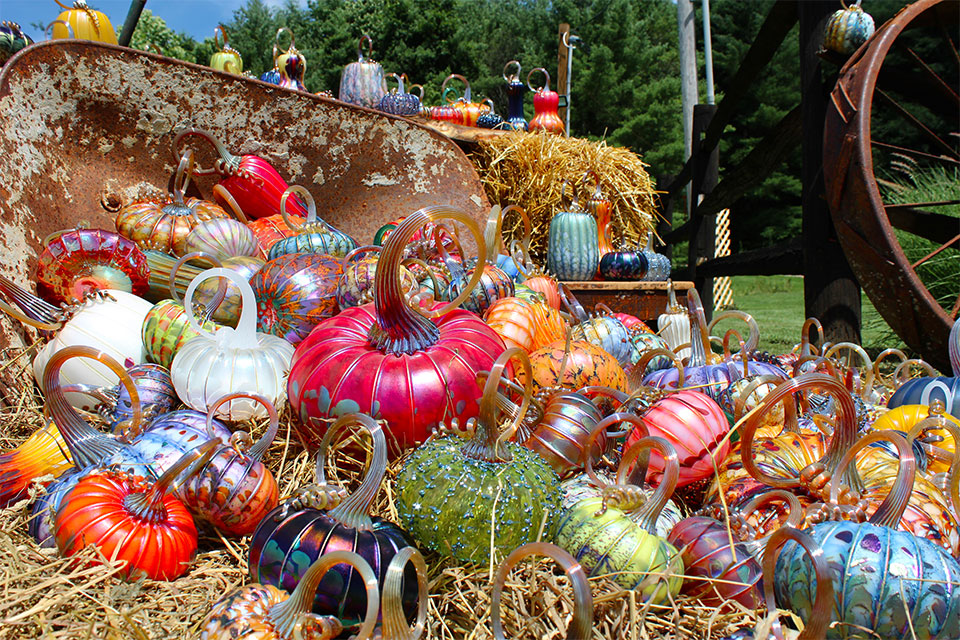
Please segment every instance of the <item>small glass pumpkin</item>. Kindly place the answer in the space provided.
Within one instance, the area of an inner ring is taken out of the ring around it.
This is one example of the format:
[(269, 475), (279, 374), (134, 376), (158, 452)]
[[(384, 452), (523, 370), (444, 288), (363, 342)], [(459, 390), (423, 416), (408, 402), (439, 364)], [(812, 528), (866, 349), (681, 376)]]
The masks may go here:
[(476, 126), (480, 128), (498, 130), (503, 130), (511, 128), (501, 116), (496, 113), (493, 101), (487, 97), (481, 106), (481, 114), (477, 119)]
[(36, 276), (38, 295), (55, 303), (65, 302), (75, 304), (89, 293), (104, 289), (120, 290), (142, 297), (148, 289), (148, 268), (146, 256), (136, 244), (118, 234), (100, 229), (78, 229), (54, 233), (43, 240), (44, 247), (38, 258)]
[(356, 638), (371, 638), (377, 621), (380, 601), (377, 577), (366, 560), (354, 552), (343, 550), (334, 550), (315, 560), (289, 594), (271, 584), (265, 585), (256, 583), (244, 586), (227, 595), (215, 604), (203, 622), (199, 640), (234, 640), (238, 638), (255, 638), (259, 640), (331, 640), (341, 635), (344, 624), (335, 616), (319, 616), (309, 613), (319, 584), (335, 567), (347, 565), (356, 571), (366, 591), (366, 610)]
[[(447, 86), (450, 80), (458, 80), (464, 84), (464, 91), (462, 97), (453, 102), (451, 98), (446, 98), (461, 115), (457, 123), (466, 126), (476, 126), (477, 121), (481, 113), (481, 107), (479, 103), (473, 102), (472, 97), (472, 89), (470, 84), (464, 76), (459, 74), (451, 74), (444, 79), (441, 88), (441, 93), (444, 98), (447, 94)], [(455, 91), (451, 86), (450, 91)]]
[[(286, 189), (281, 198), (280, 211), (285, 224), (296, 231), (296, 235), (280, 239), (270, 247), (268, 256), (271, 260), (281, 255), (291, 253), (321, 253), (341, 258), (357, 247), (356, 241), (346, 234), (318, 218), (315, 201), (309, 191), (299, 185), (292, 185)], [(299, 223), (291, 218), (286, 205), (292, 194), (298, 196), (301, 203), (307, 203), (307, 216), (305, 222)]]
[(395, 79), (398, 83), (398, 88), (382, 97), (378, 106), (379, 110), (390, 114), (404, 116), (415, 116), (419, 114), (422, 106), (421, 101), (421, 97), (405, 91), (404, 78), (396, 73), (389, 73), (386, 77)]
[(256, 238), (251, 229), (240, 221), (229, 218), (217, 218), (202, 222), (193, 228), (187, 236), (184, 249), (186, 253), (201, 252), (213, 256), (219, 260), (223, 260), (240, 256), (258, 256), (259, 246)]
[[(286, 396), (286, 379), (294, 347), (279, 337), (256, 332), (256, 300), (250, 284), (234, 271), (221, 268), (204, 271), (188, 287), (185, 297), (185, 309), (190, 326), (201, 335), (186, 342), (179, 350), (172, 363), (171, 373), (175, 388), (186, 405), (198, 410), (204, 410), (215, 399), (236, 391), (251, 391), (263, 396), (275, 405), (282, 403)], [(231, 281), (240, 289), (242, 297), (241, 315), (236, 330), (229, 327), (221, 327), (214, 333), (206, 331), (195, 318), (193, 310), (193, 295), (200, 283), (214, 277), (223, 277)], [(252, 412), (249, 407), (241, 409), (238, 402), (233, 401), (217, 414), (232, 420), (245, 419), (256, 415), (262, 417), (267, 413), (262, 407)]]
[(691, 325), (687, 311), (678, 302), (675, 288), (671, 279), (667, 278), (667, 293), (668, 299), (665, 311), (657, 317), (657, 333), (666, 343), (668, 349), (674, 351), (680, 359), (689, 358), (692, 350), (688, 347), (676, 350), (683, 345), (691, 343)]
[(257, 326), (260, 331), (283, 338), (293, 345), (299, 345), (320, 322), (337, 314), (339, 310), (337, 302), (338, 281), (342, 273), (342, 261), (321, 253), (288, 253), (279, 256), (267, 262), (249, 281), (257, 300)]
[(241, 54), (235, 49), (229, 46), (226, 30), (221, 24), (214, 28), (214, 46), (218, 48), (211, 56), (209, 62), (209, 66), (214, 69), (238, 75), (241, 75), (243, 71), (243, 60)]
[[(363, 33), (357, 48), (358, 61), (349, 63), (342, 72), (338, 96), (341, 101), (372, 109), (376, 108), (386, 94), (386, 88), (383, 67), (377, 62), (372, 59), (372, 40), (369, 35)], [(366, 40), (367, 46), (367, 56), (363, 56), (363, 45)]]
[[(628, 447), (623, 456), (618, 472), (617, 485), (604, 488), (602, 497), (582, 500), (562, 514), (557, 530), (556, 543), (580, 561), (587, 575), (609, 575), (620, 587), (638, 591), (643, 598), (655, 604), (678, 594), (682, 584), (682, 576), (672, 570), (671, 565), (679, 556), (678, 551), (665, 540), (655, 535), (655, 523), (664, 504), (675, 487), (679, 469), (676, 452), (670, 444), (661, 438), (647, 437)], [(663, 479), (652, 497), (646, 500), (636, 487), (627, 485), (627, 470), (640, 452), (653, 447), (663, 456), (666, 468)]]
[(88, 546), (97, 546), (107, 559), (126, 561), (121, 574), (131, 579), (143, 576), (156, 580), (173, 580), (185, 573), (197, 550), (197, 531), (193, 520), (186, 508), (174, 497), (168, 494), (175, 479), (183, 473), (189, 475), (213, 455), (217, 443), (207, 442), (188, 452), (155, 483), (151, 483), (136, 475), (106, 471), (87, 475), (64, 497), (56, 514), (55, 535), (58, 548), (66, 556), (72, 556)]
[[(263, 519), (251, 538), (248, 564), (251, 580), (289, 590), (299, 582), (311, 563), (333, 550), (344, 549), (355, 552), (368, 562), (378, 580), (383, 584), (392, 558), (406, 547), (413, 546), (412, 540), (401, 528), (385, 520), (368, 515), (370, 507), (382, 483), (387, 463), (387, 445), (383, 428), (369, 416), (356, 413), (342, 416), (327, 430), (318, 452), (316, 469), (319, 485), (323, 484), (326, 451), (343, 428), (359, 428), (371, 436), (374, 448), (368, 459), (368, 470), (359, 488), (328, 511), (329, 504), (317, 504), (313, 499), (324, 495), (312, 489), (297, 494), (296, 503), (280, 506)], [(313, 612), (351, 620), (361, 615), (368, 603), (353, 568), (340, 564), (334, 567), (334, 573), (319, 584), (313, 604)], [(404, 573), (405, 588), (401, 598), (405, 605), (412, 604), (417, 582), (409, 566)]]
[(508, 348), (517, 347), (529, 353), (535, 349), (535, 336), (534, 332), (535, 320), (532, 304), (517, 297), (505, 297), (497, 300), (490, 305), (484, 315), (485, 322), (496, 331)]
[[(544, 68), (534, 68), (527, 75), (527, 85), (534, 94), (533, 101), (535, 115), (528, 124), (528, 130), (532, 132), (541, 130), (555, 134), (563, 134), (565, 130), (564, 124), (558, 113), (559, 103), (559, 93), (550, 90), (550, 75)], [(530, 77), (538, 71), (543, 73), (545, 80), (544, 86), (535, 90), (530, 83)]]
[(90, 8), (84, 0), (75, 0), (71, 8), (57, 0), (53, 0), (66, 11), (59, 14), (53, 25), (51, 39), (73, 38), (97, 41), (117, 45), (118, 41), (113, 27), (109, 19), (104, 13)]
[(14, 22), (3, 20), (0, 24), (0, 67), (13, 55), (25, 47), (35, 43), (32, 39), (22, 31), (20, 25)]
[[(588, 397), (576, 392), (553, 394), (544, 404), (541, 418), (534, 427), (529, 437), (523, 440), (523, 446), (538, 453), (547, 461), (561, 478), (583, 468), (583, 459), (586, 454), (585, 441), (602, 420), (606, 426), (608, 421), (603, 419), (598, 408)], [(596, 441), (597, 450), (589, 452), (591, 456), (601, 454), (606, 448), (605, 430), (604, 436)]]
[(547, 540), (551, 538), (560, 501), (558, 476), (543, 458), (528, 449), (501, 439), (502, 427), (496, 414), (497, 392), (501, 376), (512, 358), (526, 371), (523, 400), (515, 418), (505, 431), (512, 431), (526, 413), (532, 390), (529, 361), (525, 353), (518, 349), (508, 349), (493, 363), (485, 385), (474, 437), (466, 443), (457, 436), (435, 437), (414, 451), (406, 460), (397, 478), (400, 491), (396, 498), (399, 518), (414, 538), (433, 551), (466, 562), (479, 563), (487, 561), (494, 552), (512, 548), (537, 539), (542, 529)]
[(845, 55), (849, 55), (853, 53), (872, 36), (875, 30), (875, 24), (873, 18), (861, 8), (861, 0), (857, 0), (852, 6), (848, 6), (841, 0), (843, 8), (834, 12), (828, 20), (824, 31), (823, 42), (824, 48)]
[(195, 165), (193, 151), (188, 149), (180, 159), (171, 195), (161, 200), (151, 199), (134, 202), (124, 207), (118, 212), (115, 222), (118, 232), (144, 249), (154, 249), (179, 256), (186, 252), (186, 238), (199, 222), (216, 218), (228, 218), (229, 214), (220, 205), (193, 197), (184, 198)]
[(646, 275), (641, 279), (645, 281), (664, 281), (670, 278), (672, 268), (670, 259), (666, 256), (655, 251), (653, 245), (653, 232), (648, 232), (645, 247), (641, 253), (646, 257), (648, 266)]
[[(263, 158), (248, 154), (237, 156), (229, 152), (220, 141), (209, 132), (198, 128), (190, 127), (177, 130), (172, 144), (179, 154), (180, 143), (188, 136), (198, 136), (214, 146), (219, 156), (213, 169), (194, 169), (192, 173), (198, 175), (219, 174), (220, 182), (213, 188), (214, 198), (225, 206), (229, 206), (241, 222), (247, 222), (249, 218), (262, 218), (280, 214), (280, 200), (288, 185), (273, 166)], [(306, 215), (306, 208), (296, 199), (291, 205), (294, 214), (302, 217)]]

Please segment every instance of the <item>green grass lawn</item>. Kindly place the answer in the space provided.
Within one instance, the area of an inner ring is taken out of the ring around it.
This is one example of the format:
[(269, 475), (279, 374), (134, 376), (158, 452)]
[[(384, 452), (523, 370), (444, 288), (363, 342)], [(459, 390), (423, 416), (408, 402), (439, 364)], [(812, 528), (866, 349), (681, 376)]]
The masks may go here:
[[(803, 280), (801, 276), (736, 276), (731, 279), (735, 307), (752, 315), (760, 327), (760, 349), (776, 353), (788, 351), (799, 342), (801, 329), (804, 321)], [(863, 346), (873, 355), (888, 347), (905, 347), (884, 321), (865, 295), (862, 295), (862, 330)], [(732, 321), (729, 325), (725, 321), (720, 329), (737, 326)]]

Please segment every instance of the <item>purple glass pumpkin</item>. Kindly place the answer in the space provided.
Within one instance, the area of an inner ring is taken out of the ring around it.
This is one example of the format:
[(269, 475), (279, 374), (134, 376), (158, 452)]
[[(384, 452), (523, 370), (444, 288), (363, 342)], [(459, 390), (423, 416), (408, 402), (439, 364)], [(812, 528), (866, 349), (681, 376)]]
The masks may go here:
[(643, 253), (631, 250), (619, 250), (606, 253), (602, 255), (599, 264), (599, 273), (604, 279), (617, 281), (642, 279), (646, 274), (648, 267), (647, 257)]
[[(252, 581), (292, 591), (308, 568), (321, 556), (332, 551), (343, 550), (355, 552), (370, 564), (379, 581), (383, 585), (390, 562), (399, 551), (414, 544), (408, 535), (396, 525), (382, 519), (368, 516), (368, 511), (382, 481), (387, 461), (386, 438), (380, 424), (364, 414), (348, 414), (335, 422), (326, 432), (317, 457), (317, 478), (322, 487), (326, 450), (341, 427), (359, 426), (369, 433), (374, 442), (368, 472), (358, 489), (330, 511), (323, 511), (320, 504), (308, 504), (302, 508), (282, 505), (266, 515), (254, 533), (250, 545), (248, 569)], [(323, 615), (335, 615), (346, 623), (363, 617), (366, 606), (366, 596), (363, 585), (354, 568), (344, 564), (336, 566), (319, 584), (313, 606), (313, 612)], [(409, 564), (405, 570), (403, 603), (411, 608), (416, 606), (417, 582), (414, 568)]]

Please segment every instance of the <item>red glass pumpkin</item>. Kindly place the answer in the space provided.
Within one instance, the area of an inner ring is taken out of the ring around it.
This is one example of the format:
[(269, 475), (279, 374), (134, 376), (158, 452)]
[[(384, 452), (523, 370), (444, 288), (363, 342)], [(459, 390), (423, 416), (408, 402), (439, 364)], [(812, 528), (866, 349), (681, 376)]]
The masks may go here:
[[(222, 143), (207, 131), (190, 127), (178, 131), (173, 142), (175, 149), (179, 149), (180, 142), (189, 135), (199, 136), (214, 146), (220, 156), (214, 169), (193, 171), (197, 175), (204, 175), (216, 172), (221, 176), (220, 183), (214, 187), (215, 198), (232, 208), (245, 223), (248, 218), (261, 218), (280, 214), (280, 203), (283, 193), (288, 189), (288, 184), (271, 164), (262, 158), (252, 155), (235, 156), (225, 149)], [(306, 207), (296, 198), (291, 204), (291, 212), (301, 217), (306, 217)]]
[[(697, 391), (687, 390), (671, 394), (652, 404), (641, 417), (651, 435), (665, 438), (675, 447), (680, 457), (681, 467), (677, 486), (682, 487), (714, 477), (714, 464), (720, 465), (729, 453), (729, 443), (726, 437), (729, 430), (729, 424), (721, 407), (709, 397)], [(657, 476), (662, 473), (663, 462), (658, 453), (652, 452), (650, 462), (650, 472)], [(645, 436), (635, 429), (627, 438), (626, 447)]]
[(488, 369), (505, 348), (498, 334), (470, 312), (455, 309), (477, 284), (482, 273), (477, 269), (459, 297), (445, 306), (421, 314), (404, 303), (399, 275), (401, 252), (415, 230), (426, 222), (448, 217), (466, 224), (474, 234), (481, 252), (486, 249), (476, 224), (466, 213), (440, 205), (423, 209), (407, 218), (388, 239), (381, 256), (376, 275), (374, 304), (348, 309), (321, 323), (296, 349), (287, 386), (291, 406), (300, 419), (298, 433), (309, 449), (315, 449), (323, 432), (323, 420), (358, 410), (385, 421), (399, 451), (424, 443), (433, 428), (456, 417), (462, 423), (478, 414), (480, 393), (475, 378), (477, 372)]
[(89, 292), (108, 289), (125, 291), (141, 297), (146, 293), (149, 270), (145, 254), (137, 245), (115, 233), (100, 229), (76, 229), (71, 231), (59, 232), (44, 240), (44, 248), (40, 255), (36, 273), (37, 291), (40, 296), (54, 303), (82, 301)]
[[(528, 126), (529, 131), (543, 130), (555, 134), (563, 134), (565, 129), (564, 124), (558, 115), (559, 101), (559, 93), (550, 90), (550, 77), (548, 72), (542, 68), (531, 69), (528, 75), (527, 81), (529, 89), (534, 93), (533, 102), (535, 113)], [(530, 76), (537, 71), (542, 72), (546, 79), (544, 86), (536, 90), (530, 85)]]
[(140, 476), (119, 472), (104, 471), (85, 476), (64, 498), (57, 513), (55, 524), (57, 545), (63, 555), (70, 556), (91, 545), (97, 546), (108, 560), (126, 561), (122, 574), (133, 579), (142, 575), (154, 580), (172, 580), (184, 574), (197, 549), (197, 532), (193, 519), (184, 505), (174, 497), (166, 494), (172, 482), (189, 467), (201, 465), (212, 456), (218, 443), (207, 442), (186, 454), (153, 485)]

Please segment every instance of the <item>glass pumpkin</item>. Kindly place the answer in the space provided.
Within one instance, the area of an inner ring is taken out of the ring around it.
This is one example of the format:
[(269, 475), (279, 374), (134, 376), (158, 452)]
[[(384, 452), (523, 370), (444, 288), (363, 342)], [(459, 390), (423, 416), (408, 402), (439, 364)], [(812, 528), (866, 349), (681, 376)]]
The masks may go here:
[(399, 272), (401, 254), (412, 233), (427, 222), (448, 216), (467, 225), (475, 235), (479, 249), (484, 252), (483, 240), (473, 220), (461, 211), (441, 206), (423, 209), (407, 218), (388, 238), (377, 266), (374, 304), (350, 308), (321, 323), (298, 345), (289, 376), (289, 398), (294, 412), (299, 418), (297, 433), (309, 449), (314, 449), (322, 434), (322, 420), (357, 410), (386, 421), (397, 452), (424, 442), (434, 427), (454, 418), (464, 422), (478, 413), (476, 372), (487, 369), (505, 348), (498, 335), (474, 314), (456, 308), (479, 281), (481, 273), (477, 269), (459, 297), (444, 306), (428, 311), (416, 311), (403, 302)]
[(76, 229), (53, 234), (44, 240), (44, 247), (38, 258), (36, 277), (38, 295), (52, 302), (74, 304), (85, 299), (88, 293), (106, 289), (119, 290), (142, 297), (148, 289), (148, 267), (146, 257), (137, 245), (113, 232), (100, 229)]
[[(360, 428), (373, 439), (373, 450), (368, 459), (368, 470), (359, 488), (328, 512), (310, 500), (295, 506), (282, 505), (264, 517), (251, 538), (248, 567), (251, 580), (291, 591), (315, 559), (335, 550), (348, 550), (356, 553), (369, 563), (378, 581), (383, 585), (390, 562), (404, 547), (414, 546), (412, 540), (401, 528), (385, 520), (367, 515), (381, 484), (387, 465), (387, 444), (383, 428), (368, 416), (361, 414), (348, 414), (335, 421), (325, 434), (317, 458), (317, 476), (322, 483), (326, 452), (335, 437), (344, 427)], [(343, 564), (334, 566), (333, 573), (319, 584), (313, 603), (313, 612), (323, 615), (334, 615), (343, 620), (354, 620), (363, 613), (368, 602), (355, 569)], [(409, 566), (405, 572), (405, 588), (402, 598), (405, 605), (412, 605), (417, 583), (413, 569)], [(310, 492), (299, 495), (311, 496)]]
[[(565, 130), (564, 124), (558, 113), (559, 103), (559, 93), (550, 90), (550, 75), (544, 68), (534, 68), (527, 75), (527, 85), (534, 94), (533, 103), (535, 115), (530, 121), (527, 128), (530, 132), (542, 130), (554, 134), (563, 134)], [(535, 90), (530, 83), (530, 77), (539, 70), (545, 77), (545, 83), (543, 87)], [(596, 236), (596, 228), (593, 235)], [(590, 278), (580, 278), (585, 280)], [(561, 276), (562, 279), (567, 279)]]
[[(544, 404), (542, 417), (534, 427), (529, 437), (523, 440), (523, 445), (541, 455), (561, 477), (582, 469), (585, 452), (585, 443), (590, 434), (603, 419), (598, 408), (588, 397), (575, 392), (553, 394)], [(596, 441), (597, 450), (589, 452), (593, 456), (598, 456), (607, 448), (605, 435)]]
[[(341, 310), (359, 306), (373, 302), (375, 298), (375, 286), (377, 267), (382, 247), (367, 245), (355, 249), (346, 255), (342, 262), (343, 268), (336, 285), (336, 301)], [(408, 296), (417, 289), (417, 280), (405, 266), (400, 266), (401, 288), (404, 296)]]
[(235, 49), (229, 45), (226, 31), (222, 25), (218, 25), (214, 30), (214, 45), (217, 49), (211, 56), (208, 65), (214, 69), (238, 75), (242, 74), (243, 70), (243, 62), (241, 54)]
[[(589, 213), (579, 209), (575, 197), (568, 210), (557, 213), (550, 221), (548, 236), (547, 259), (547, 269), (560, 281), (584, 281), (593, 279), (597, 271), (600, 257), (599, 253), (598, 234), (596, 219)], [(530, 287), (529, 281), (524, 282)]]
[[(787, 528), (773, 534), (764, 555), (764, 581), (768, 586), (768, 606), (772, 612), (777, 605), (795, 611), (808, 625), (817, 627), (821, 637), (834, 639), (880, 637), (952, 638), (960, 636), (960, 588), (957, 584), (960, 564), (940, 547), (927, 540), (891, 528), (900, 521), (910, 495), (915, 465), (910, 445), (898, 434), (888, 431), (870, 433), (845, 452), (840, 464), (841, 469), (849, 465), (863, 446), (878, 439), (892, 439), (900, 453), (900, 468), (896, 481), (881, 505), (868, 522), (828, 521), (813, 525), (805, 534)], [(838, 472), (829, 483), (830, 501), (837, 505), (842, 475)]]
[(90, 8), (84, 0), (75, 0), (71, 8), (57, 0), (53, 0), (66, 11), (59, 14), (53, 26), (51, 39), (73, 38), (97, 41), (115, 45), (119, 43), (115, 31), (109, 19), (104, 13)]
[[(376, 108), (386, 94), (386, 87), (383, 67), (377, 62), (372, 59), (372, 39), (365, 33), (360, 39), (357, 49), (358, 62), (349, 63), (342, 72), (338, 96), (341, 101), (372, 109)], [(367, 57), (363, 53), (363, 45), (366, 40), (367, 46)]]
[(255, 236), (248, 226), (231, 218), (217, 218), (202, 222), (193, 228), (187, 236), (185, 244), (185, 252), (201, 252), (221, 260), (227, 259), (239, 256), (257, 256), (259, 251), (259, 245)]
[(672, 267), (670, 260), (668, 257), (655, 251), (653, 245), (653, 232), (648, 232), (645, 247), (641, 253), (647, 258), (648, 270), (641, 280), (648, 281), (664, 281), (670, 278)]
[(309, 638), (317, 640), (331, 640), (341, 635), (344, 624), (335, 616), (313, 616), (309, 613), (319, 584), (335, 566), (348, 565), (356, 571), (366, 592), (366, 608), (356, 638), (371, 638), (378, 618), (380, 602), (378, 580), (368, 562), (354, 552), (343, 550), (333, 550), (312, 563), (290, 594), (272, 585), (250, 584), (237, 589), (214, 604), (202, 624), (200, 640), (234, 640), (238, 638), (255, 638), (259, 640), (294, 640), (300, 638)]
[(675, 288), (671, 279), (667, 279), (667, 293), (668, 299), (666, 309), (657, 319), (657, 333), (667, 345), (668, 349), (675, 352), (680, 359), (687, 358), (691, 355), (691, 349), (688, 347), (676, 350), (683, 345), (691, 343), (691, 324), (686, 310), (678, 303)]
[(152, 199), (138, 201), (125, 206), (118, 212), (115, 222), (118, 232), (145, 250), (152, 249), (179, 256), (186, 252), (186, 240), (188, 235), (200, 222), (216, 218), (228, 218), (229, 214), (220, 206), (212, 202), (185, 196), (191, 172), (195, 171), (193, 151), (188, 149), (181, 158), (177, 170), (171, 195), (160, 200)]
[[(278, 505), (278, 487), (272, 472), (262, 463), (261, 459), (273, 441), (279, 427), (279, 418), (275, 407), (263, 397), (246, 393), (233, 393), (219, 399), (207, 410), (207, 436), (219, 441), (213, 457), (179, 488), (178, 494), (193, 514), (227, 535), (236, 536), (251, 535), (264, 517)], [(253, 443), (246, 431), (234, 432), (227, 441), (218, 440), (212, 428), (213, 416), (223, 404), (240, 398), (250, 399), (263, 406), (269, 415), (269, 426), (257, 442)]]
[(529, 354), (535, 347), (535, 321), (531, 304), (519, 298), (510, 296), (498, 299), (487, 310), (484, 315), (485, 322), (496, 331), (508, 348), (514, 347), (522, 349)]
[[(351, 237), (328, 224), (317, 216), (316, 204), (311, 194), (301, 185), (292, 185), (286, 190), (281, 198), (281, 215), (288, 228), (296, 230), (296, 235), (280, 239), (270, 247), (268, 258), (273, 259), (281, 255), (291, 253), (320, 253), (342, 258), (356, 248), (358, 244)], [(291, 195), (299, 196), (301, 202), (307, 204), (307, 216), (305, 222), (299, 223), (291, 218), (286, 205)]]
[(847, 6), (842, 2), (845, 8), (835, 11), (828, 20), (824, 31), (823, 42), (823, 48), (845, 55), (849, 55), (853, 53), (872, 36), (875, 30), (874, 18), (860, 8), (861, 0), (856, 0), (855, 5)]
[(603, 195), (601, 188), (601, 180), (596, 171), (590, 170), (584, 174), (581, 184), (591, 182), (593, 186), (593, 192), (584, 202), (584, 209), (595, 217), (598, 229), (598, 244), (601, 258), (608, 253), (615, 252), (611, 239), (612, 205), (611, 201)]
[(464, 562), (481, 563), (487, 561), (495, 550), (500, 552), (537, 539), (541, 530), (549, 540), (554, 530), (554, 518), (560, 504), (559, 479), (555, 471), (537, 454), (519, 445), (501, 440), (501, 426), (496, 410), (498, 385), (508, 363), (514, 358), (526, 372), (523, 401), (507, 432), (515, 428), (526, 412), (532, 390), (527, 355), (519, 349), (507, 349), (493, 364), (487, 377), (474, 437), (466, 443), (456, 436), (434, 438), (413, 452), (406, 460), (397, 478), (396, 504), (400, 520), (414, 538), (429, 549)]
[[(215, 200), (230, 208), (241, 222), (247, 222), (251, 218), (257, 219), (280, 214), (280, 200), (288, 185), (273, 166), (263, 158), (249, 154), (237, 156), (229, 152), (222, 143), (209, 132), (198, 128), (190, 127), (177, 130), (173, 141), (174, 149), (179, 149), (182, 141), (189, 136), (198, 136), (214, 146), (219, 156), (213, 169), (194, 169), (194, 175), (205, 175), (216, 173), (220, 176), (220, 181), (213, 189)], [(304, 217), (307, 208), (297, 200), (290, 205), (293, 214)]]
[(894, 408), (906, 404), (917, 404), (928, 405), (935, 399), (944, 403), (947, 412), (960, 420), (960, 317), (953, 324), (948, 340), (949, 346), (949, 356), (953, 377), (926, 377), (913, 379), (902, 383), (887, 403), (888, 408)]
[[(625, 451), (618, 473), (617, 485), (604, 489), (603, 497), (583, 499), (561, 515), (555, 541), (580, 562), (588, 576), (606, 575), (623, 588), (637, 591), (644, 600), (656, 604), (676, 595), (682, 584), (682, 577), (670, 567), (680, 555), (673, 546), (653, 533), (659, 513), (675, 486), (679, 468), (676, 451), (663, 438), (649, 437), (636, 442)], [(626, 484), (628, 466), (647, 448), (654, 448), (662, 454), (666, 467), (663, 480), (649, 500), (641, 499), (638, 491)]]
[(140, 477), (122, 472), (101, 472), (86, 476), (64, 497), (56, 514), (55, 535), (58, 548), (63, 555), (72, 556), (88, 546), (97, 546), (106, 558), (127, 562), (121, 570), (123, 576), (133, 579), (143, 576), (156, 580), (173, 580), (185, 573), (197, 550), (197, 531), (193, 520), (186, 508), (175, 497), (168, 495), (174, 480), (183, 473), (189, 474), (212, 455), (216, 443), (207, 442), (190, 451), (153, 484)]
[[(184, 300), (187, 317), (193, 329), (201, 334), (185, 343), (174, 358), (171, 368), (171, 375), (178, 394), (185, 404), (197, 410), (205, 410), (216, 398), (238, 391), (254, 392), (265, 397), (275, 405), (282, 403), (286, 395), (286, 377), (293, 354), (293, 346), (279, 337), (256, 332), (256, 300), (249, 283), (234, 271), (221, 268), (204, 271), (188, 287)], [(206, 331), (195, 318), (193, 310), (193, 295), (200, 283), (214, 277), (225, 277), (240, 289), (242, 297), (241, 315), (236, 329), (221, 327), (214, 333)], [(266, 415), (262, 407), (251, 411), (248, 403), (233, 401), (219, 411), (218, 415), (234, 420)]]
[(20, 25), (14, 22), (3, 20), (0, 24), (0, 67), (14, 54), (34, 42), (31, 38), (22, 31)]
[(377, 108), (381, 111), (389, 114), (403, 116), (415, 116), (419, 114), (422, 106), (421, 101), (422, 95), (418, 96), (405, 91), (404, 78), (396, 73), (391, 73), (386, 76), (397, 80), (398, 84), (398, 88), (383, 96), (380, 101)]
[(622, 367), (630, 365), (633, 349), (629, 339), (629, 332), (622, 322), (611, 316), (601, 315), (581, 321), (572, 327), (572, 340), (585, 341), (599, 347), (615, 357)]
[(627, 391), (627, 377), (616, 358), (603, 349), (585, 341), (573, 341), (569, 331), (567, 337), (564, 341), (556, 341), (534, 351), (530, 355), (534, 388), (535, 392), (545, 388), (560, 387), (574, 390), (593, 385), (610, 387), (622, 391)]
[(249, 281), (257, 300), (257, 328), (264, 333), (280, 337), (293, 345), (299, 345), (320, 322), (337, 314), (339, 310), (337, 302), (337, 284), (342, 271), (341, 261), (320, 253), (291, 253), (281, 255), (267, 262)]

